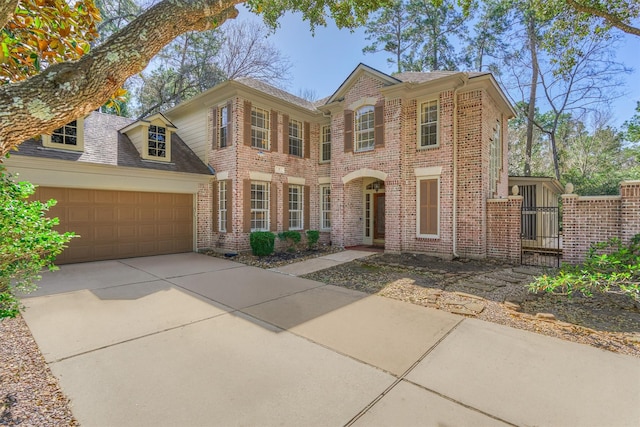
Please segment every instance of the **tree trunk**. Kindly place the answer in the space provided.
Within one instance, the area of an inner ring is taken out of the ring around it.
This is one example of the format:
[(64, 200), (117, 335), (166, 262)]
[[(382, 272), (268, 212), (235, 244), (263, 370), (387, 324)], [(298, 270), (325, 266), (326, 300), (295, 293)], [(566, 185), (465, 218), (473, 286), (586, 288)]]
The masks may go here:
[(529, 98), (527, 116), (526, 144), (525, 153), (524, 176), (531, 176), (531, 167), (534, 124), (535, 118), (536, 97), (538, 82), (539, 68), (537, 56), (537, 40), (535, 24), (535, 16), (531, 12), (527, 24), (527, 34), (532, 64), (532, 70), (530, 94)]
[(164, 0), (149, 9), (128, 25), (77, 61), (56, 64), (30, 79), (0, 87), (0, 158), (26, 139), (42, 133), (48, 133), (78, 117), (85, 115), (98, 108), (132, 75), (141, 71), (159, 50), (176, 37), (188, 31), (201, 31), (217, 27), (228, 19), (234, 19), (238, 13), (234, 5), (244, 2), (241, 0)]
[(557, 180), (560, 180), (559, 162), (558, 157), (558, 153), (557, 148), (555, 131), (549, 134), (551, 143), (552, 153), (554, 165), (555, 176)]

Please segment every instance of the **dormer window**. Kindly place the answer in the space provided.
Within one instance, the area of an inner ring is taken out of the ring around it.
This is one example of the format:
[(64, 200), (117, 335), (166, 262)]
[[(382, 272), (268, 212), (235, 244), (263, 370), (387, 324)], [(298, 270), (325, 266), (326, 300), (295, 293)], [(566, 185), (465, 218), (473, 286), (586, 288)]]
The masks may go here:
[(171, 143), (172, 133), (176, 131), (176, 128), (168, 119), (159, 113), (147, 118), (136, 121), (121, 130), (122, 134), (126, 134), (141, 155), (143, 159), (151, 161), (171, 162)]
[(55, 130), (49, 135), (43, 135), (42, 139), (44, 147), (61, 149), (66, 150), (83, 151), (84, 147), (84, 118), (78, 118)]
[(167, 158), (167, 150), (166, 137), (167, 131), (165, 127), (153, 125), (150, 125), (148, 132), (148, 154), (150, 157), (154, 157)]

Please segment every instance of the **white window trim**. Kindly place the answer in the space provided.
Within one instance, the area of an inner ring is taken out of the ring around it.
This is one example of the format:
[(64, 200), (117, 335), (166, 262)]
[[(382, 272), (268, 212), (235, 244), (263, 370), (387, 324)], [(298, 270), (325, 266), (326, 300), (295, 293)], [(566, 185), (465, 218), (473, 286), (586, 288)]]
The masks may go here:
[[(354, 152), (356, 153), (373, 151), (375, 148), (375, 105), (367, 104), (363, 105), (353, 112), (353, 144)], [(373, 134), (371, 140), (371, 146), (367, 146), (366, 148), (360, 148), (358, 138), (363, 131), (357, 129), (358, 115), (358, 111), (368, 107), (372, 108), (371, 112), (373, 115), (373, 126), (365, 132), (372, 132)]]
[(82, 152), (84, 151), (84, 117), (80, 117), (76, 119), (76, 126), (77, 130), (76, 139), (76, 146), (71, 145), (55, 143), (51, 142), (51, 135), (43, 134), (42, 137), (42, 143), (43, 147), (67, 151)]
[[(288, 135), (288, 142), (289, 140), (288, 147), (288, 155), (300, 158), (304, 158), (305, 153), (304, 152), (305, 147), (304, 134), (304, 122), (294, 119), (290, 118), (287, 125)], [(292, 154), (291, 151), (291, 139), (293, 138), (300, 141), (300, 155)], [(295, 122), (298, 126), (299, 135), (298, 137), (292, 136), (291, 131), (291, 124)]]
[[(327, 212), (331, 215), (331, 205), (330, 207), (331, 201), (330, 202), (331, 184), (322, 184), (319, 186), (320, 194), (320, 230), (327, 231), (331, 231), (331, 226), (327, 227), (324, 218), (324, 213)], [(324, 210), (324, 189), (329, 188), (329, 210)], [(328, 220), (331, 222), (331, 219)]]
[[(223, 127), (223, 121), (227, 120), (228, 114), (226, 110), (229, 108), (229, 105), (225, 103), (225, 104), (218, 106), (218, 117), (216, 118), (218, 126), (217, 129), (217, 145), (219, 146), (215, 147), (220, 149), (229, 147), (231, 144), (228, 143), (224, 146), (222, 145), (223, 141), (221, 137), (221, 132), (224, 126), (226, 130), (226, 139), (225, 143), (228, 142), (231, 136), (229, 133), (230, 127), (228, 121)], [(223, 110), (225, 114), (223, 116)]]
[[(440, 147), (440, 126), (441, 122), (440, 111), (440, 102), (438, 98), (431, 99), (426, 99), (418, 102), (417, 109), (417, 150), (425, 150), (432, 149)], [(434, 102), (435, 101), (437, 106), (436, 137), (436, 145), (421, 146), (422, 136), (422, 124), (421, 120), (422, 110), (422, 105), (426, 103)]]
[[(416, 179), (416, 238), (440, 238), (440, 229), (441, 207), (441, 181), (439, 173), (438, 175), (431, 175), (417, 176)], [(437, 204), (438, 208), (437, 223), (437, 234), (420, 234), (420, 182), (424, 180), (432, 180), (437, 179)]]
[[(251, 109), (252, 109), (251, 114), (253, 118), (253, 110), (259, 110), (265, 113), (265, 121), (268, 127), (264, 128), (259, 128), (251, 123), (251, 128), (252, 132), (251, 139), (251, 147), (261, 150), (270, 151), (271, 149), (271, 143), (270, 139), (271, 135), (271, 127), (275, 125), (271, 122), (271, 111), (268, 109), (266, 109), (252, 104)], [(255, 129), (265, 130), (266, 136), (266, 147), (261, 147), (255, 146), (253, 142), (253, 130)], [(277, 123), (275, 124), (277, 127)]]
[[(332, 145), (331, 125), (325, 125), (321, 126), (320, 132), (319, 157), (319, 163), (330, 163), (331, 159), (331, 143)], [(324, 159), (324, 147), (325, 143), (329, 145), (329, 159)], [(329, 130), (329, 141), (324, 141), (324, 135), (325, 135), (324, 131), (327, 127)]]
[[(288, 211), (289, 217), (289, 230), (296, 230), (294, 231), (304, 230), (304, 196), (305, 198), (304, 190), (304, 186), (300, 185), (290, 185), (288, 188), (289, 194), (287, 194)], [(299, 189), (299, 197), (298, 204), (300, 209), (295, 210), (291, 209), (291, 190), (294, 188)], [(299, 212), (300, 218), (300, 227), (291, 227), (291, 212)]]
[[(227, 233), (227, 227), (226, 229), (227, 221), (228, 210), (227, 189), (227, 181), (219, 181), (218, 186), (218, 231)], [(224, 209), (223, 206), (223, 200), (224, 202)], [(224, 211), (224, 216), (222, 215)]]
[[(270, 212), (271, 194), (270, 183), (265, 181), (252, 181), (251, 185), (265, 185), (266, 201), (266, 209), (254, 209), (250, 208), (251, 212), (250, 219), (251, 223), (253, 223), (253, 212), (266, 212), (266, 223), (264, 228), (255, 228), (251, 227), (251, 232), (260, 231), (269, 231), (270, 227)], [(251, 194), (249, 194), (250, 200), (253, 200)]]

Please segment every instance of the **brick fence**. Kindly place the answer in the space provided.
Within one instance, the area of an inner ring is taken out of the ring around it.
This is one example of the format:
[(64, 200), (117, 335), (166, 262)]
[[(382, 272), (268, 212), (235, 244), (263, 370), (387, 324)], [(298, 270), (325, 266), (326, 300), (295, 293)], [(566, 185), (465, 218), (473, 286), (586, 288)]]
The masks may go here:
[(504, 260), (515, 263), (519, 263), (521, 254), (521, 241), (520, 237), (521, 225), (521, 216), (522, 196), (510, 196), (505, 199), (491, 199), (487, 201), (487, 257), (491, 258)]
[(620, 183), (620, 196), (595, 196), (583, 197), (573, 194), (562, 194), (563, 242), (563, 261), (572, 264), (576, 264), (583, 261), (592, 243), (605, 241), (613, 237), (619, 237), (626, 243), (636, 234), (640, 233), (640, 181), (628, 181)]

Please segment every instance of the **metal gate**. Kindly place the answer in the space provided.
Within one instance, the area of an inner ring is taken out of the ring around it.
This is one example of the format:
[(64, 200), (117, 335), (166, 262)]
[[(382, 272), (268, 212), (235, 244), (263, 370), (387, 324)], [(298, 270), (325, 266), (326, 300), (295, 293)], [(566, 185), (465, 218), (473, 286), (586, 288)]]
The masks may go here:
[(531, 265), (555, 267), (559, 267), (562, 256), (562, 241), (559, 228), (559, 206), (548, 206), (542, 207), (536, 206), (535, 188), (526, 188), (536, 186), (522, 186), (523, 203), (521, 213), (521, 263), (524, 265)]

